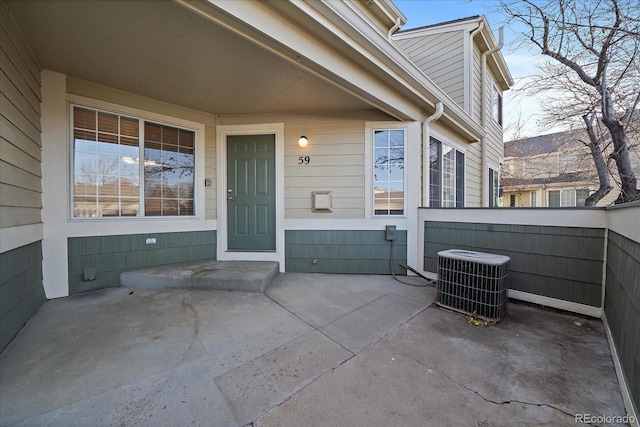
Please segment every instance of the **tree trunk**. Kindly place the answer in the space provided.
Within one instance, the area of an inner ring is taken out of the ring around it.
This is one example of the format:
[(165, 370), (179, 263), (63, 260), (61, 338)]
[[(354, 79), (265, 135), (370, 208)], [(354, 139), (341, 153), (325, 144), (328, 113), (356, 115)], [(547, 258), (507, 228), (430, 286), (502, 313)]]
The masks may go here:
[(588, 146), (597, 171), (599, 182), (599, 189), (595, 192), (587, 197), (585, 201), (585, 206), (594, 206), (612, 190), (609, 172), (601, 148), (602, 136), (598, 137), (593, 128), (593, 121), (595, 117), (592, 113), (591, 115), (584, 115), (583, 119), (586, 125), (587, 133), (589, 137), (589, 142)]
[(615, 160), (621, 183), (621, 192), (618, 198), (616, 199), (615, 204), (625, 203), (640, 200), (640, 190), (637, 189), (637, 179), (635, 176), (631, 162), (626, 134), (624, 127), (616, 120), (604, 116), (603, 122), (610, 132), (614, 148), (614, 153), (610, 156)]
[(610, 185), (609, 173), (602, 152), (598, 146), (594, 146), (593, 142), (589, 144), (590, 151), (595, 164), (599, 180), (599, 187), (597, 191), (587, 197), (585, 201), (585, 206), (594, 206), (611, 191), (613, 187)]

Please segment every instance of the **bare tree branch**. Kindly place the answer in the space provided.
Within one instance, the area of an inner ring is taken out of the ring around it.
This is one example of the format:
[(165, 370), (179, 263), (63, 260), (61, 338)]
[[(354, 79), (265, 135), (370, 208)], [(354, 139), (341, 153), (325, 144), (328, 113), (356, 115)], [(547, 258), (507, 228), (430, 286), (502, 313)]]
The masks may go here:
[(603, 185), (603, 175), (609, 171), (605, 156), (614, 160), (621, 190), (620, 203), (640, 199), (640, 191), (631, 160), (630, 146), (628, 132), (636, 130), (630, 125), (638, 120), (637, 108), (640, 103), (640, 3), (635, 0), (500, 0), (503, 11), (514, 21), (524, 26), (521, 37), (551, 60), (541, 65), (542, 76), (534, 79), (529, 88), (531, 92), (548, 94), (545, 104), (546, 113), (542, 123), (551, 126), (559, 123), (579, 125), (589, 134), (589, 146), (603, 191), (609, 185)]

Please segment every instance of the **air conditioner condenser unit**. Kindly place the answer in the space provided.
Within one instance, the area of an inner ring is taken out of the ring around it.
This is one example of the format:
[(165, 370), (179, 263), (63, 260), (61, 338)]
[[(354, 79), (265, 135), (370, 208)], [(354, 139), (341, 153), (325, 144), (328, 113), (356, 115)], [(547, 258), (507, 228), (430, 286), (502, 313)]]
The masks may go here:
[(438, 252), (438, 275), (436, 305), (490, 321), (501, 321), (507, 313), (507, 285), (506, 280), (508, 275), (510, 258), (506, 256), (458, 249), (452, 249)]

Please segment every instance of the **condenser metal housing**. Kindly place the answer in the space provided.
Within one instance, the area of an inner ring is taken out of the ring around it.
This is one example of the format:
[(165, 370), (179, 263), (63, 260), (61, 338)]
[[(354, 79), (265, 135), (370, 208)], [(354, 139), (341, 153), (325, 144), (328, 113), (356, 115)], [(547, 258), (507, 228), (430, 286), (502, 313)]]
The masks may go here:
[(508, 275), (510, 258), (506, 256), (479, 252), (455, 249), (438, 252), (438, 276), (436, 305), (489, 321), (501, 321), (507, 313), (507, 286), (506, 279)]

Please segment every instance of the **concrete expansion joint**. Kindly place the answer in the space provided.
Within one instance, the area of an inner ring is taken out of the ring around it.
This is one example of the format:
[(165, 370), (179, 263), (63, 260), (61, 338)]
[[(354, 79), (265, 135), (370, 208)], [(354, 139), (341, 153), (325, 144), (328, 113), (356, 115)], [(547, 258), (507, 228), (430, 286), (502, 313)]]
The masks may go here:
[(333, 342), (351, 354), (351, 356), (347, 359), (345, 361), (350, 359), (355, 356), (355, 353), (348, 349), (338, 342), (333, 338), (317, 328), (295, 313), (270, 296), (266, 293), (264, 293), (265, 296), (282, 308), (301, 321)]

